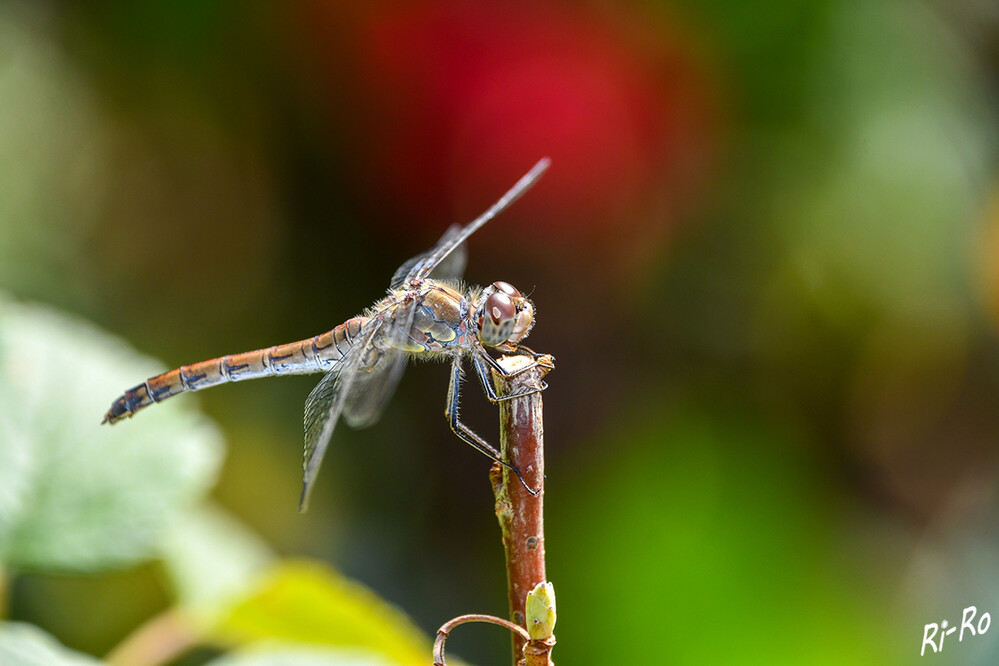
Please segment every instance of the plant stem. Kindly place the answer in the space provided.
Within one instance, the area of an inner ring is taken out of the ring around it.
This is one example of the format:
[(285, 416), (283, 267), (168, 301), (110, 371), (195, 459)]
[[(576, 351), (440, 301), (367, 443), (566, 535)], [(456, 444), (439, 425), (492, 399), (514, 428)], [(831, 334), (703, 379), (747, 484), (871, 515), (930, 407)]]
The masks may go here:
[(0, 622), (7, 619), (9, 607), (9, 585), (10, 581), (8, 572), (0, 566)]
[[(508, 469), (497, 464), (491, 469), (490, 476), (495, 496), (495, 508), (501, 529), (506, 558), (510, 617), (518, 626), (525, 627), (525, 597), (538, 583), (546, 582), (543, 519), (544, 477), (543, 408), (541, 392), (535, 392), (528, 395), (500, 402), (500, 448), (504, 460), (521, 472), (523, 483)], [(551, 368), (540, 364), (525, 356), (505, 356), (497, 360), (509, 375), (492, 374), (499, 395), (509, 395), (540, 386), (543, 378)], [(525, 639), (515, 634), (513, 640), (515, 665), (523, 653)], [(544, 357), (543, 361), (551, 365), (551, 357)], [(537, 491), (532, 494), (524, 484)]]
[(199, 638), (190, 626), (183, 619), (177, 609), (169, 609), (155, 616), (135, 630), (107, 655), (106, 662), (112, 666), (157, 666), (171, 662), (185, 652), (199, 643)]
[(521, 627), (501, 618), (479, 614), (470, 614), (457, 617), (444, 624), (438, 631), (434, 646), (434, 659), (433, 666), (446, 666), (444, 654), (446, 640), (453, 629), (462, 624), (473, 622), (481, 622), (494, 624), (510, 629), (515, 635), (522, 634), (524, 640), (529, 640), (529, 634)]

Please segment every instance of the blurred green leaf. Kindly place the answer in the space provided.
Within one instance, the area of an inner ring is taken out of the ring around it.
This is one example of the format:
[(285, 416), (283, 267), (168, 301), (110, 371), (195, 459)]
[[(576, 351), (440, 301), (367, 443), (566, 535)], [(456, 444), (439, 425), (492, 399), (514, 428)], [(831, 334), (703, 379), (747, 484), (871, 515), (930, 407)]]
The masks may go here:
[(572, 544), (570, 549), (548, 547), (549, 571), (560, 572), (560, 652), (566, 661), (596, 663), (871, 664), (900, 663), (886, 658), (906, 630), (887, 619), (888, 604), (877, 596), (877, 575), (858, 566), (855, 556), (841, 551), (841, 544), (857, 542), (849, 524), (836, 511), (820, 470), (808, 460), (809, 444), (790, 428), (724, 401), (671, 398), (649, 401), (621, 418), (612, 431), (603, 433), (602, 451), (614, 453), (574, 464), (580, 477), (549, 485), (549, 544)]
[(18, 3), (1, 3), (0, 8), (0, 130), (0, 285), (21, 293), (71, 293), (80, 286), (81, 268), (88, 259), (85, 248), (87, 236), (96, 224), (103, 195), (107, 188), (108, 158), (108, 126), (101, 121), (93, 93), (52, 39), (37, 29), (39, 22), (30, 20), (31, 12), (21, 12)]
[(266, 648), (231, 654), (211, 662), (208, 666), (391, 666), (392, 662), (379, 655), (360, 650), (349, 650), (329, 648), (307, 648), (299, 646), (270, 646)]
[(823, 49), (813, 65), (814, 87), (807, 123), (786, 139), (776, 157), (781, 165), (772, 175), (774, 222), (787, 251), (787, 269), (777, 279), (793, 281), (782, 301), (786, 310), (798, 284), (804, 286), (810, 301), (834, 321), (847, 320), (858, 311), (872, 310), (917, 321), (962, 320), (968, 279), (969, 250), (992, 165), (995, 142), (993, 111), (978, 90), (980, 83), (969, 54), (930, 6), (897, 1), (867, 2), (852, 0), (834, 5)]
[(341, 577), (333, 569), (318, 563), (299, 561), (284, 562), (264, 579), (254, 592), (233, 607), (230, 614), (216, 628), (216, 637), (226, 642), (245, 643), (269, 639), (370, 649), (395, 663), (425, 666), (431, 653), (431, 642), (400, 611), (379, 598), (367, 588)]
[(104, 663), (87, 655), (70, 650), (62, 645), (52, 637), (40, 629), (31, 625), (20, 623), (2, 623), (0, 627), (0, 663), (4, 666), (99, 666)]
[(162, 549), (162, 557), (180, 605), (187, 611), (197, 614), (202, 621), (211, 622), (235, 598), (249, 590), (265, 567), (273, 561), (274, 555), (265, 542), (247, 528), (217, 506), (205, 504), (180, 516), (165, 533)]
[(198, 501), (212, 484), (224, 450), (218, 430), (183, 404), (156, 406), (135, 420), (112, 427), (98, 425), (114, 397), (158, 370), (156, 364), (132, 351), (127, 345), (83, 321), (42, 306), (17, 303), (0, 295), (0, 561), (9, 567), (63, 571), (93, 571), (130, 564), (153, 555), (163, 529), (187, 507)]

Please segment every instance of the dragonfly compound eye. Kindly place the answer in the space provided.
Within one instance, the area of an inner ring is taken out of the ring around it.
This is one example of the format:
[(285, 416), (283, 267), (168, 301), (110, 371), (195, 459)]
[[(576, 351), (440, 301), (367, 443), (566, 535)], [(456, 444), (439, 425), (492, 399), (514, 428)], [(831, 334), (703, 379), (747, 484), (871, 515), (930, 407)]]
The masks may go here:
[(492, 285), (497, 292), (506, 294), (513, 299), (521, 298), (521, 293), (516, 288), (510, 284), (502, 281), (495, 281)]
[(483, 343), (489, 346), (497, 346), (507, 341), (513, 331), (517, 313), (517, 309), (510, 295), (498, 291), (489, 295), (480, 313), (480, 337)]

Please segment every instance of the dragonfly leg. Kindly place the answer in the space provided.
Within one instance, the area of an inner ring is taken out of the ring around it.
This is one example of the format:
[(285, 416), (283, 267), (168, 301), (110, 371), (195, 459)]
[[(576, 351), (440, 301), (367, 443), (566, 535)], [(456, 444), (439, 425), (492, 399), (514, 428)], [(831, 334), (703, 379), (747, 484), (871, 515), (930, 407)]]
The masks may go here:
[[(520, 391), (500, 396), (496, 391), (489, 376), (489, 369), (491, 368), (503, 376), (511, 376), (508, 372), (486, 352), (472, 354), (474, 366), (487, 397), (491, 402), (495, 403), (543, 391), (547, 388), (547, 384), (542, 380), (538, 387), (528, 387)], [(528, 366), (513, 374), (518, 374), (533, 367)]]
[(536, 364), (549, 369), (555, 369), (551, 362), (544, 357), (552, 358), (548, 355), (536, 352), (532, 349), (522, 344), (518, 344), (515, 353), (523, 355), (527, 355), (532, 357)]
[(453, 432), (463, 441), (492, 460), (512, 471), (528, 491), (534, 496), (539, 492), (531, 488), (524, 480), (519, 470), (502, 459), (500, 453), (458, 419), (461, 381), (461, 362), (460, 357), (453, 361), (447, 401), (445, 411), (445, 415)]

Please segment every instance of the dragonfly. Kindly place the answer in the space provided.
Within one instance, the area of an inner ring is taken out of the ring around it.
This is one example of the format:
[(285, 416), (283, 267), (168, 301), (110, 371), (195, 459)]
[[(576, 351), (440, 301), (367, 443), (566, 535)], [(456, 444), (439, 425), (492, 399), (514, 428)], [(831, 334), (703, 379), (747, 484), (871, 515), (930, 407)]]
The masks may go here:
[(493, 404), (547, 389), (544, 381), (508, 394), (498, 394), (490, 380), (489, 372), (510, 376), (488, 350), (531, 357), (515, 374), (539, 365), (551, 368), (550, 356), (538, 354), (522, 344), (534, 324), (534, 305), (512, 285), (498, 281), (484, 288), (464, 286), (460, 281), (466, 261), (465, 240), (531, 188), (551, 163), (544, 157), (484, 213), (465, 226), (452, 225), (432, 248), (405, 262), (393, 275), (387, 295), (362, 314), (312, 338), (187, 365), (150, 378), (120, 395), (104, 416), (103, 423), (114, 424), (149, 406), (179, 394), (254, 378), (296, 374), (325, 373), (306, 399), (304, 419), (305, 441), (300, 511), (306, 511), (317, 474), (337, 423), (342, 418), (350, 427), (363, 428), (376, 422), (393, 394), (410, 356), (452, 362), (444, 416), (458, 438), (513, 472), (531, 493), (519, 470), (504, 461), (499, 451), (459, 420), (459, 398), (463, 377), (463, 360), (470, 359), (487, 397)]

